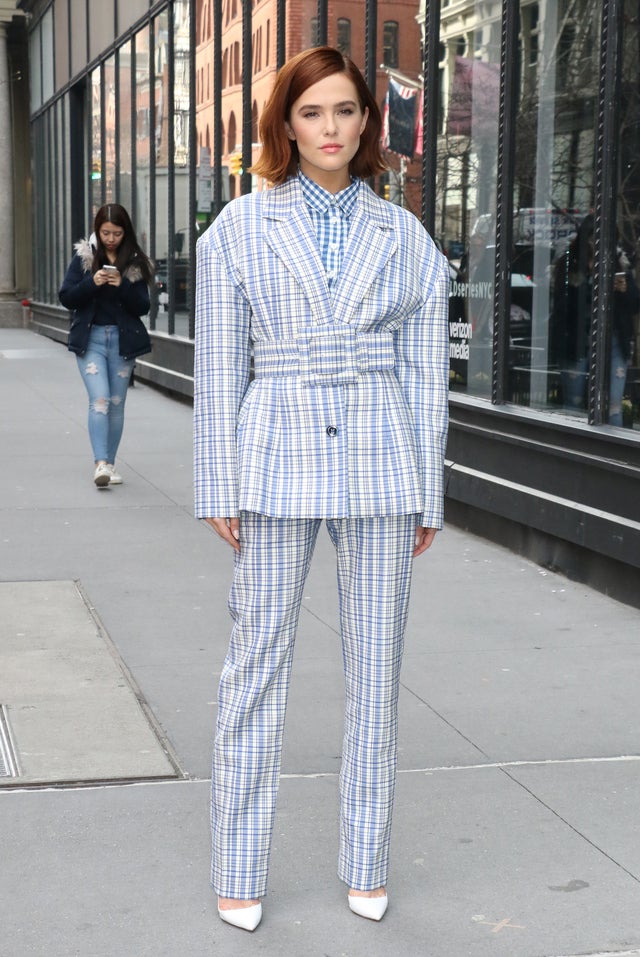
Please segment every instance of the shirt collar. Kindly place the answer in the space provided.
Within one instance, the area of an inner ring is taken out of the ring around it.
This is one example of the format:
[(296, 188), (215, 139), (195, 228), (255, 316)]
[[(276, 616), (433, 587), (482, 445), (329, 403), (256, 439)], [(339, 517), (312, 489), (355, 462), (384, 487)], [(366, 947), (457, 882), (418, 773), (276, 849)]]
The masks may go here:
[(298, 177), (306, 204), (311, 208), (321, 213), (326, 213), (331, 206), (337, 206), (345, 217), (349, 217), (352, 213), (357, 200), (360, 183), (360, 179), (353, 179), (350, 185), (336, 194), (329, 192), (298, 170)]

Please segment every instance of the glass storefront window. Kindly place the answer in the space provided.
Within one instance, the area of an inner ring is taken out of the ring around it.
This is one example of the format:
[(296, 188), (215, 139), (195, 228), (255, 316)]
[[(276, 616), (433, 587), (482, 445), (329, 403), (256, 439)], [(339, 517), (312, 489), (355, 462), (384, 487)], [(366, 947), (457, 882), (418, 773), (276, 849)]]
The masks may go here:
[(131, 60), (131, 41), (121, 47), (118, 52), (118, 150), (117, 174), (118, 186), (116, 199), (131, 213), (132, 183), (132, 149), (131, 126), (132, 121)]
[[(55, 169), (55, 111), (52, 109), (43, 114), (44, 126), (46, 133), (46, 147), (42, 158), (44, 166), (42, 180), (47, 212), (43, 226), (46, 245), (51, 248), (55, 248), (55, 238), (58, 224), (56, 212), (57, 208)], [(44, 300), (50, 303), (54, 302), (55, 287), (58, 276), (56, 272), (55, 262), (47, 255), (45, 259), (44, 286)]]
[[(407, 15), (400, 21), (385, 21), (381, 11), (377, 26), (379, 51), (376, 98), (382, 100), (384, 157), (389, 169), (383, 180), (376, 187), (391, 201), (408, 209), (419, 218), (421, 213), (422, 155), (423, 147), (420, 120), (422, 113), (422, 84), (420, 76), (422, 64), (420, 31)], [(352, 52), (353, 58), (362, 69), (365, 62), (364, 38), (361, 34)], [(417, 4), (414, 17), (418, 14)]]
[(71, 30), (71, 75), (75, 76), (84, 70), (89, 59), (87, 44), (87, 21), (88, 13), (86, 0), (71, 0), (69, 7), (69, 19)]
[(55, 107), (56, 129), (56, 142), (58, 146), (58, 152), (54, 168), (56, 178), (55, 201), (56, 214), (55, 219), (55, 231), (60, 240), (56, 249), (57, 256), (55, 260), (54, 271), (60, 282), (67, 266), (72, 244), (68, 197), (70, 193), (70, 159), (68, 138), (64, 135), (68, 124), (68, 98), (64, 97), (58, 100)]
[(188, 278), (190, 241), (190, 231), (196, 225), (190, 221), (189, 180), (189, 123), (191, 102), (190, 85), (190, 17), (188, 0), (176, 0), (173, 7), (174, 47), (173, 121), (174, 137), (174, 277), (173, 285), (175, 317), (175, 333), (188, 336), (189, 283)]
[(514, 246), (512, 261), (508, 398), (516, 403), (585, 417), (589, 358), (593, 251), (590, 226), (593, 201), (595, 132), (598, 85), (598, 37), (601, 4), (595, 0), (579, 0), (568, 7), (560, 3), (546, 4), (544, 17), (540, 17), (539, 4), (522, 1), (521, 6), (521, 30), (515, 179), (513, 184)]
[(55, 84), (57, 90), (63, 87), (69, 79), (69, 12), (68, 5), (58, 3), (53, 7), (54, 19), (55, 51)]
[(102, 108), (101, 84), (101, 68), (97, 68), (90, 74), (91, 120), (91, 192), (90, 196), (91, 204), (91, 221), (103, 202), (102, 136), (101, 127)]
[[(201, 230), (213, 215), (211, 170), (233, 158), (232, 173), (239, 167), (243, 115), (241, 42), (242, 4), (223, 5), (221, 117), (222, 156), (214, 156), (212, 5), (179, 0), (163, 5), (141, 0), (109, 0), (87, 28), (85, 0), (51, 5), (30, 31), (31, 109), (37, 113), (55, 93), (54, 81), (70, 72), (77, 80), (33, 134), (42, 138), (42, 151), (33, 164), (43, 177), (33, 189), (50, 198), (47, 176), (54, 176), (53, 191), (67, 211), (64, 230), (78, 233), (78, 217), (89, 224), (99, 205), (113, 198), (129, 208), (142, 245), (157, 264), (157, 329), (188, 335), (190, 255), (197, 218)], [(515, 173), (511, 188), (514, 245), (510, 261), (507, 402), (585, 419), (591, 343), (592, 273), (598, 269), (590, 227), (595, 196), (602, 0), (519, 0)], [(492, 393), (494, 291), (502, 3), (442, 1), (440, 14), (437, 160), (426, 186), (435, 189), (435, 238), (450, 260), (450, 389), (489, 401)], [(639, 30), (631, 0), (624, 0), (621, 45), (616, 224), (619, 248), (603, 249), (621, 275), (613, 280), (607, 333), (608, 421), (613, 425), (640, 423), (640, 357), (638, 353), (640, 301), (635, 275), (640, 216)], [(420, 217), (422, 204), (422, 57), (420, 31), (429, 0), (385, 6), (378, 9), (375, 96), (392, 120), (387, 92), (392, 83), (405, 140), (399, 142), (388, 125), (385, 156), (390, 171), (375, 181), (375, 188)], [(275, 76), (276, 23), (253, 4), (252, 140), (256, 145), (258, 121)], [(327, 41), (348, 50), (362, 69), (366, 62), (365, 33), (339, 11), (327, 18)], [(311, 28), (318, 29), (316, 0), (300, 0), (303, 18), (286, 43), (287, 57), (308, 45)], [(195, 88), (190, 85), (190, 13), (199, 21)], [(60, 265), (49, 251), (50, 265), (37, 276), (46, 297)], [(223, 203), (241, 190), (238, 174), (222, 179)], [(146, 15), (147, 23), (132, 38), (121, 29)], [(192, 156), (191, 111), (197, 108), (197, 156)], [(116, 10), (120, 35), (116, 52), (110, 38)], [(82, 180), (83, 204), (68, 198)], [(191, 208), (190, 185), (195, 179), (197, 210)]]
[(29, 38), (29, 58), (30, 80), (30, 109), (32, 113), (39, 109), (42, 104), (42, 76), (41, 53), (41, 26), (39, 23), (31, 32)]
[(149, 28), (146, 27), (135, 35), (135, 146), (136, 204), (132, 212), (134, 225), (142, 248), (153, 258), (156, 254), (151, 244), (150, 175), (152, 119), (150, 82), (149, 73), (150, 61)]
[(105, 142), (104, 146), (105, 166), (103, 173), (105, 177), (105, 201), (116, 200), (117, 186), (117, 113), (116, 82), (116, 56), (111, 56), (104, 63), (104, 104)]
[(115, 23), (114, 6), (114, 0), (100, 0), (99, 4), (95, 2), (87, 3), (89, 36), (89, 57), (93, 58), (98, 56), (113, 44)]
[(118, 28), (121, 33), (130, 27), (147, 13), (150, 5), (149, 0), (117, 0), (117, 6)]
[(156, 328), (167, 332), (170, 294), (169, 269), (169, 227), (174, 214), (169, 209), (169, 110), (170, 96), (169, 73), (169, 19), (166, 10), (155, 18), (153, 26), (154, 92), (152, 140), (154, 179), (151, 185), (155, 212), (154, 235), (155, 261), (157, 273), (158, 305)]
[[(638, 299), (637, 268), (638, 264), (637, 253), (640, 236), (640, 62), (638, 56), (638, 44), (640, 40), (640, 29), (637, 18), (637, 4), (626, 0), (623, 21), (621, 95), (620, 102), (620, 154), (618, 168), (618, 186), (617, 219), (619, 252), (615, 272), (625, 272), (624, 281), (618, 276), (618, 292), (614, 278), (614, 319), (612, 331), (612, 352), (609, 421), (622, 427), (640, 429), (640, 303)], [(619, 410), (615, 408), (615, 397), (622, 395)], [(620, 360), (616, 361), (615, 347)]]
[(42, 99), (44, 103), (53, 96), (55, 87), (54, 76), (54, 43), (53, 20), (53, 10), (50, 8), (44, 15), (41, 22), (42, 52)]
[(495, 250), (496, 185), (500, 74), (500, 24), (495, 12), (489, 18), (486, 4), (476, 3), (475, 15), (468, 18), (474, 28), (461, 35), (459, 22), (454, 19), (448, 29), (441, 32), (442, 54), (441, 71), (444, 114), (438, 145), (438, 173), (437, 186), (439, 237), (450, 261), (450, 385), (452, 390), (489, 398), (491, 393)]
[(29, 62), (31, 75), (30, 82), (30, 106), (32, 113), (40, 108), (42, 104), (52, 97), (54, 92), (53, 10), (49, 9), (31, 32), (29, 40)]

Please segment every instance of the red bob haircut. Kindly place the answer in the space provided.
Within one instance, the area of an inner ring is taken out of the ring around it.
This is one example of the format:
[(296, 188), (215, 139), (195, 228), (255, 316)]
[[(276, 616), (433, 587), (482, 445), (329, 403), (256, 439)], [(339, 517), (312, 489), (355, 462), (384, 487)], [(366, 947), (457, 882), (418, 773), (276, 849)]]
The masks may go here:
[(299, 157), (297, 144), (286, 135), (285, 123), (289, 121), (292, 105), (309, 87), (330, 76), (339, 73), (345, 74), (354, 84), (362, 111), (368, 109), (367, 124), (362, 134), (358, 150), (350, 163), (350, 173), (355, 177), (366, 178), (385, 171), (387, 167), (382, 157), (380, 143), (382, 121), (379, 109), (357, 66), (337, 49), (330, 47), (317, 47), (303, 51), (291, 59), (279, 70), (273, 90), (260, 119), (261, 154), (251, 171), (275, 185), (280, 184), (298, 171)]

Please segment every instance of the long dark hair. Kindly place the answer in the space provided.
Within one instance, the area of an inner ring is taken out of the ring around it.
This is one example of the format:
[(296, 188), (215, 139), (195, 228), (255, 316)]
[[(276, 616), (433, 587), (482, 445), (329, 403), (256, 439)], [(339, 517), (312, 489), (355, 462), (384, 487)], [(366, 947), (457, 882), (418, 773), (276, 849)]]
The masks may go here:
[(115, 264), (122, 275), (128, 267), (134, 266), (138, 268), (146, 282), (150, 283), (153, 277), (153, 268), (151, 262), (138, 244), (135, 232), (128, 212), (122, 205), (115, 203), (109, 203), (101, 207), (96, 214), (94, 222), (94, 229), (96, 246), (92, 266), (93, 274), (109, 262), (107, 252), (100, 238), (100, 229), (106, 223), (110, 223), (124, 230), (124, 236), (116, 251), (116, 260)]

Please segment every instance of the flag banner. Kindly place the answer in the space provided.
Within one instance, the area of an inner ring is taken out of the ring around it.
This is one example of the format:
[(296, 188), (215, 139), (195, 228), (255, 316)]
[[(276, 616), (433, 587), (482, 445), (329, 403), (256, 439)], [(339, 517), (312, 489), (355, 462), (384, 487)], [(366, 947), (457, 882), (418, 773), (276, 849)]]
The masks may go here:
[(415, 136), (415, 142), (414, 153), (418, 156), (422, 156), (424, 148), (423, 144), (424, 134), (423, 124), (424, 104), (424, 90), (421, 90), (417, 106), (417, 110)]
[(389, 97), (387, 92), (384, 99), (382, 109), (382, 122), (381, 145), (385, 150), (389, 150), (389, 127), (388, 123), (389, 113)]
[(446, 130), (448, 135), (483, 136), (497, 136), (497, 119), (499, 112), (500, 78), (499, 66), (481, 61), (456, 56), (453, 81), (449, 99)]
[(385, 111), (386, 123), (386, 135), (383, 139), (383, 143), (389, 150), (409, 159), (413, 159), (414, 151), (416, 116), (417, 90), (401, 85), (390, 77)]

